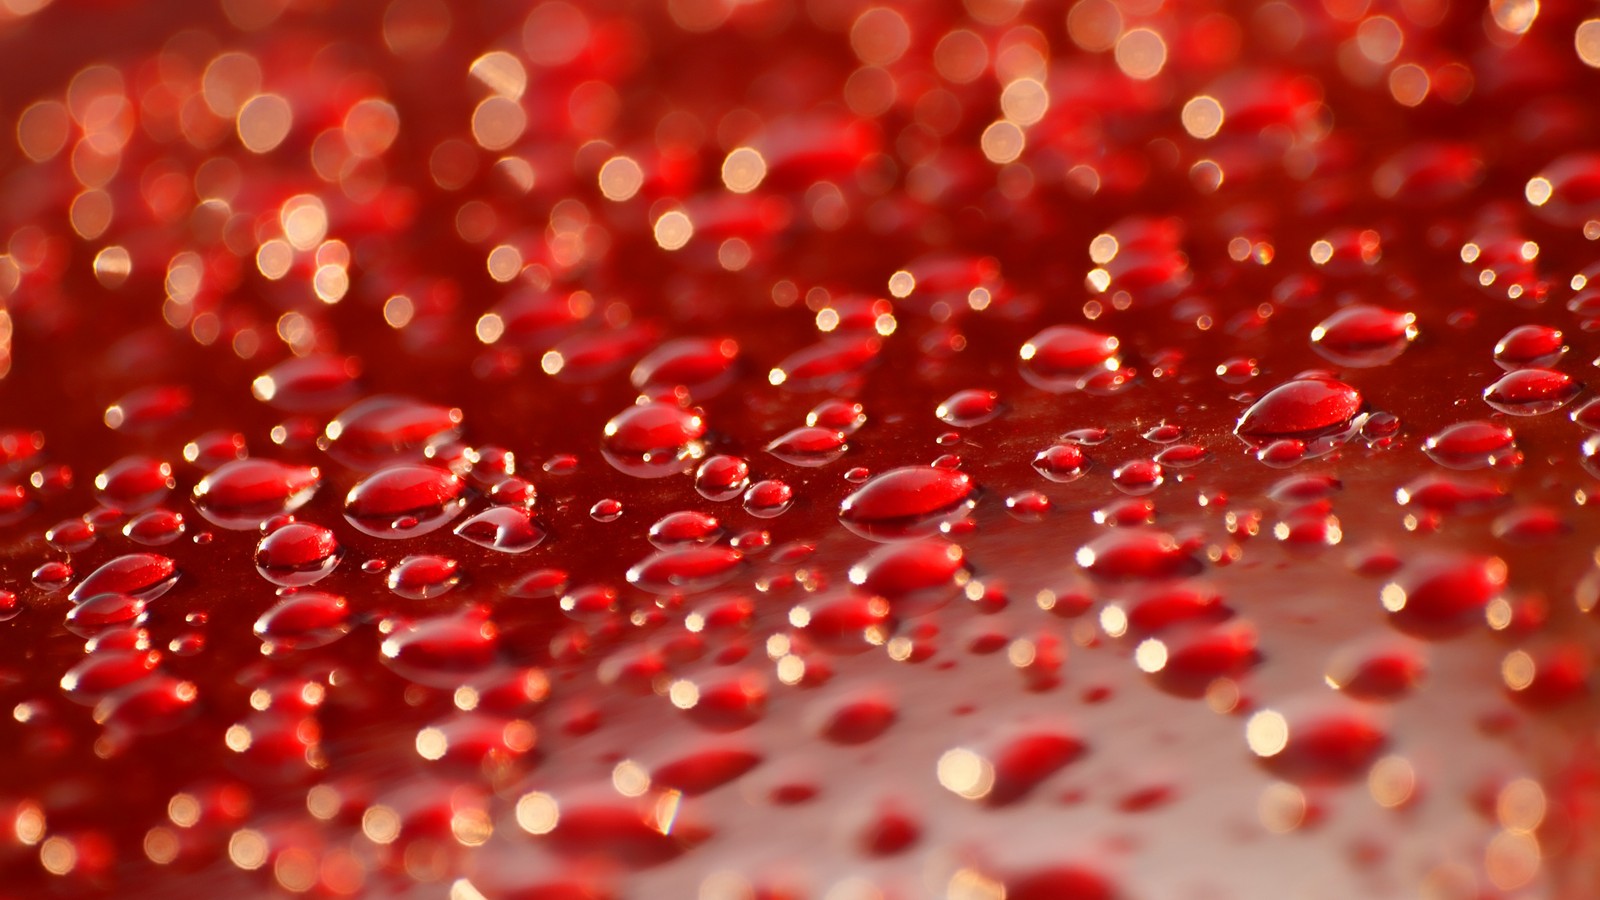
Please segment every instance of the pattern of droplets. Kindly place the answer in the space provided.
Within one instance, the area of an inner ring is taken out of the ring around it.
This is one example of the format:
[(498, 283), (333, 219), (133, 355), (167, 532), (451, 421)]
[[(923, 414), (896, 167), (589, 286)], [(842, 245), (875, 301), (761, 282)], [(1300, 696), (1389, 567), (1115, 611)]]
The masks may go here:
[(1600, 348), (1600, 166), (1592, 92), (1600, 19), (1557, 3), (1154, 5), (1133, 0), (586, 4), (549, 0), (483, 10), (425, 0), (346, 5), (227, 0), (190, 6), (0, 3), (7, 145), (0, 161), (0, 672), (5, 888), (21, 895), (619, 897), (1005, 898), (1243, 896), (1593, 897), (1600, 531), (1585, 510), (1600, 474), (1600, 403), (1589, 396)]

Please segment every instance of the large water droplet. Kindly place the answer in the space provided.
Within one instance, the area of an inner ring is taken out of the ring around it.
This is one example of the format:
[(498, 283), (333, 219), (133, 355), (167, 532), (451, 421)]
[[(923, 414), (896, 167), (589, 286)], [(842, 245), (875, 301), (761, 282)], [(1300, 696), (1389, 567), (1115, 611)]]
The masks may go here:
[(632, 567), (626, 573), (627, 581), (640, 589), (659, 594), (671, 593), (675, 591), (690, 593), (702, 591), (725, 582), (737, 574), (744, 555), (728, 547), (688, 547), (659, 551)]
[(1248, 409), (1238, 422), (1234, 432), (1251, 444), (1266, 444), (1280, 438), (1308, 439), (1337, 433), (1349, 427), (1363, 405), (1363, 397), (1354, 387), (1329, 378), (1307, 378), (1290, 381), (1270, 391)]
[(460, 409), (449, 409), (402, 396), (380, 395), (362, 401), (344, 410), (329, 423), (325, 430), (329, 454), (342, 463), (358, 470), (371, 470), (397, 461), (419, 459), (430, 444), (459, 436), (462, 415)]
[(887, 471), (872, 478), (842, 501), (839, 511), (840, 520), (854, 533), (876, 540), (886, 540), (936, 532), (943, 523), (959, 517), (974, 506), (976, 486), (968, 475), (956, 470), (931, 467), (904, 467)]
[(207, 520), (220, 527), (238, 530), (253, 530), (266, 519), (295, 511), (310, 500), (320, 485), (320, 471), (315, 467), (298, 466), (265, 459), (243, 459), (229, 462), (202, 478), (193, 490), (193, 501), (197, 509)]
[(700, 438), (705, 434), (705, 423), (700, 416), (671, 403), (653, 402), (634, 405), (606, 422), (601, 446), (602, 454), (611, 465), (624, 473), (643, 478), (660, 478), (681, 472), (703, 453)]
[(178, 579), (179, 573), (174, 559), (151, 553), (135, 553), (118, 557), (103, 564), (92, 572), (71, 591), (68, 598), (76, 603), (97, 595), (108, 593), (126, 594), (147, 601), (153, 600), (169, 591)]
[(1330, 316), (1311, 331), (1312, 346), (1323, 357), (1336, 364), (1353, 368), (1366, 368), (1385, 364), (1399, 357), (1418, 333), (1414, 314), (1394, 311), (1371, 305), (1353, 305), (1342, 309)]
[(454, 533), (466, 540), (482, 547), (507, 553), (521, 553), (529, 551), (540, 544), (546, 535), (545, 531), (536, 524), (527, 510), (516, 506), (495, 506), (473, 515), (455, 528)]
[(355, 485), (347, 494), (344, 505), (344, 518), (362, 532), (377, 537), (396, 539), (424, 534), (440, 528), (461, 513), (467, 503), (467, 489), (461, 478), (449, 472), (429, 466), (402, 464), (383, 469)]
[(842, 432), (819, 427), (807, 426), (791, 430), (767, 444), (766, 451), (779, 459), (792, 465), (807, 467), (819, 467), (835, 461), (849, 449)]
[(1113, 371), (1121, 367), (1117, 353), (1120, 343), (1116, 337), (1069, 325), (1048, 327), (1031, 338), (1020, 348), (1021, 371), (1025, 379), (1038, 388), (1057, 393), (1080, 389), (1087, 378), (1099, 372)]
[(263, 537), (257, 546), (255, 554), (256, 569), (267, 580), (280, 585), (292, 587), (312, 584), (329, 575), (342, 559), (343, 551), (332, 530), (316, 524), (301, 522), (292, 522), (279, 527)]
[(1556, 410), (1567, 404), (1582, 391), (1582, 385), (1564, 374), (1553, 370), (1531, 367), (1509, 372), (1483, 391), (1483, 397), (1486, 403), (1503, 413), (1520, 416), (1536, 416)]

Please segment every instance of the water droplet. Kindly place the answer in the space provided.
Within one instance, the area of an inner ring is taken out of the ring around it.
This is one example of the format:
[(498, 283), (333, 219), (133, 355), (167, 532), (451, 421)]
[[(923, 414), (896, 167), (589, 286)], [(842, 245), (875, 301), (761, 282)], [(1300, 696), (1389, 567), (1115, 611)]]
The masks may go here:
[(646, 393), (683, 387), (693, 396), (701, 400), (713, 397), (730, 383), (739, 351), (738, 343), (729, 338), (681, 338), (668, 341), (648, 354), (635, 365), (630, 378), (634, 388)]
[(292, 587), (312, 584), (330, 574), (343, 557), (343, 552), (333, 532), (323, 526), (301, 522), (291, 522), (273, 530), (261, 539), (255, 551), (255, 567), (262, 577), (275, 584)]
[(749, 465), (743, 458), (723, 455), (715, 455), (706, 459), (698, 468), (695, 475), (695, 487), (698, 493), (707, 499), (719, 502), (729, 500), (743, 492), (749, 483)]
[(983, 424), (996, 418), (1003, 410), (997, 393), (991, 390), (970, 389), (960, 391), (950, 396), (936, 408), (936, 416), (945, 423), (957, 427), (968, 428)]
[(86, 549), (94, 544), (96, 537), (96, 527), (88, 521), (80, 517), (62, 521), (46, 531), (45, 538), (52, 546), (64, 552), (76, 552)]
[(141, 625), (147, 617), (147, 604), (145, 600), (123, 593), (103, 593), (87, 597), (75, 605), (66, 615), (66, 627), (75, 634), (84, 637), (91, 637), (113, 627), (129, 625)]
[(1500, 367), (1507, 370), (1532, 367), (1547, 368), (1558, 362), (1566, 352), (1561, 331), (1548, 326), (1530, 324), (1513, 328), (1496, 343), (1493, 358)]
[(744, 556), (738, 549), (714, 547), (685, 547), (658, 551), (629, 569), (625, 579), (634, 586), (651, 593), (662, 594), (675, 592), (696, 593), (725, 582), (736, 575)]
[(770, 479), (753, 483), (744, 493), (743, 506), (746, 512), (759, 518), (773, 518), (783, 514), (793, 505), (794, 497), (793, 490), (784, 481)]
[(404, 558), (389, 571), (386, 577), (386, 586), (395, 594), (409, 599), (420, 600), (441, 596), (461, 582), (459, 563), (453, 559), (432, 555), (412, 555)]
[(1142, 495), (1153, 491), (1164, 482), (1162, 467), (1151, 459), (1134, 459), (1124, 463), (1113, 470), (1112, 481), (1119, 490), (1132, 495)]
[(1175, 443), (1165, 447), (1156, 454), (1153, 461), (1160, 466), (1167, 468), (1187, 468), (1197, 465), (1202, 462), (1210, 455), (1207, 449), (1199, 445), (1183, 443)]
[(81, 704), (92, 706), (108, 695), (153, 675), (156, 671), (161, 658), (160, 652), (131, 650), (119, 651), (106, 649), (89, 655), (67, 672), (60, 680), (60, 687), (67, 697)]
[(181, 513), (164, 509), (152, 509), (139, 514), (125, 524), (122, 531), (125, 536), (137, 543), (149, 546), (158, 546), (170, 543), (181, 537), (185, 530), (185, 520)]
[(97, 475), (94, 482), (96, 499), (103, 504), (127, 512), (141, 511), (160, 504), (176, 485), (170, 464), (147, 456), (129, 456), (119, 460)]
[(1048, 496), (1040, 492), (1031, 490), (1025, 490), (1007, 497), (1005, 503), (1007, 510), (1016, 518), (1021, 521), (1039, 521), (1053, 506)]
[(259, 400), (277, 409), (292, 412), (314, 412), (332, 409), (351, 402), (357, 394), (357, 381), (361, 368), (360, 361), (352, 357), (313, 355), (286, 359), (255, 378), (251, 386), (253, 395)]
[(328, 645), (348, 632), (349, 607), (345, 597), (320, 591), (298, 590), (286, 594), (280, 601), (261, 615), (255, 622), (253, 628), (255, 635), (273, 650), (307, 649)]
[(715, 516), (697, 511), (686, 510), (667, 514), (652, 525), (648, 533), (648, 540), (659, 549), (670, 549), (689, 545), (714, 543), (724, 532)]
[(603, 498), (594, 504), (589, 511), (590, 517), (596, 521), (606, 523), (615, 521), (622, 516), (624, 509), (623, 505), (620, 501), (613, 498)]
[(974, 506), (976, 486), (968, 475), (955, 470), (931, 467), (901, 467), (879, 474), (844, 499), (839, 510), (840, 521), (855, 534), (877, 540), (884, 540), (930, 533), (946, 522), (959, 518)]
[(855, 433), (866, 422), (867, 418), (862, 404), (839, 399), (830, 399), (820, 403), (807, 413), (806, 422), (809, 426), (827, 428), (848, 435)]
[(58, 590), (70, 582), (73, 575), (73, 570), (70, 564), (62, 561), (48, 561), (35, 568), (30, 575), (31, 583), (42, 590), (49, 591)]
[(1450, 425), (1426, 439), (1423, 446), (1424, 452), (1437, 463), (1452, 469), (1468, 470), (1491, 466), (1517, 452), (1513, 433), (1510, 428), (1498, 423), (1481, 420), (1475, 420)]
[(1096, 373), (1117, 370), (1122, 365), (1117, 353), (1120, 343), (1116, 337), (1091, 331), (1077, 326), (1062, 325), (1046, 328), (1023, 344), (1019, 352), (1022, 374), (1029, 383), (1044, 390), (1057, 393), (1081, 389), (1088, 378)]
[(343, 502), (345, 519), (362, 532), (375, 537), (398, 539), (424, 534), (442, 527), (462, 512), (467, 503), (467, 489), (461, 478), (447, 471), (425, 465), (403, 464), (380, 470), (352, 487)]
[(1500, 484), (1471, 481), (1439, 474), (1423, 475), (1407, 483), (1396, 491), (1396, 501), (1402, 505), (1413, 505), (1432, 513), (1443, 515), (1470, 515), (1499, 508), (1509, 502), (1509, 496)]
[(1336, 433), (1348, 427), (1363, 406), (1363, 397), (1354, 387), (1331, 379), (1321, 378), (1304, 378), (1288, 382), (1270, 391), (1248, 409), (1238, 422), (1234, 432), (1249, 443), (1266, 444), (1278, 438), (1310, 439)]
[(1484, 609), (1505, 587), (1507, 576), (1506, 565), (1496, 557), (1428, 554), (1407, 562), (1395, 578), (1382, 588), (1380, 599), (1395, 625), (1408, 633), (1430, 638), (1447, 637), (1484, 624)]
[(820, 427), (805, 426), (791, 430), (767, 444), (765, 450), (779, 459), (792, 465), (807, 467), (819, 467), (835, 461), (847, 451), (848, 447), (842, 432)]
[(460, 410), (440, 407), (407, 397), (380, 395), (359, 402), (340, 412), (328, 425), (324, 432), (329, 454), (344, 465), (363, 471), (370, 471), (395, 462), (420, 459), (430, 443), (457, 438), (462, 417)]
[(769, 372), (769, 382), (790, 391), (801, 392), (843, 389), (859, 379), (864, 370), (875, 361), (882, 345), (878, 337), (836, 337), (829, 338), (791, 354)]
[(456, 535), (479, 546), (507, 553), (522, 553), (533, 549), (545, 539), (546, 532), (536, 524), (526, 509), (513, 506), (495, 506), (473, 515), (454, 529)]
[(1556, 410), (1573, 400), (1582, 390), (1582, 385), (1562, 373), (1547, 369), (1531, 367), (1511, 371), (1484, 390), (1483, 397), (1486, 403), (1503, 413), (1520, 416), (1536, 416)]
[(601, 453), (613, 467), (627, 474), (643, 478), (659, 478), (682, 472), (703, 454), (700, 438), (705, 434), (705, 423), (700, 416), (671, 403), (653, 402), (634, 405), (606, 422)]
[(121, 556), (106, 562), (92, 572), (72, 590), (69, 597), (74, 603), (102, 593), (123, 593), (148, 601), (156, 599), (171, 589), (178, 579), (179, 573), (175, 561), (167, 557), (149, 553), (135, 553)]
[(1321, 356), (1338, 365), (1354, 368), (1367, 368), (1383, 365), (1399, 357), (1418, 333), (1414, 314), (1394, 311), (1371, 305), (1358, 304), (1343, 308), (1320, 323), (1311, 332), (1311, 345)]
[(1192, 550), (1167, 533), (1153, 530), (1132, 528), (1118, 530), (1095, 538), (1078, 550), (1076, 556), (1077, 563), (1094, 576), (1111, 581), (1158, 579), (1181, 577), (1197, 573), (1203, 567)]
[(203, 517), (217, 526), (237, 530), (253, 530), (263, 521), (273, 516), (293, 512), (309, 501), (321, 485), (320, 472), (316, 467), (297, 466), (266, 459), (244, 459), (227, 463), (204, 477), (193, 490), (193, 502)]
[(458, 613), (423, 619), (396, 629), (381, 645), (381, 658), (390, 668), (411, 681), (438, 688), (453, 689), (487, 674), (497, 657), (499, 648), (498, 634), (492, 623), (486, 621), (480, 609), (471, 607)]
[(1086, 472), (1089, 466), (1089, 460), (1077, 444), (1062, 443), (1053, 445), (1041, 451), (1035, 456), (1032, 465), (1040, 474), (1052, 481), (1064, 483), (1076, 480)]

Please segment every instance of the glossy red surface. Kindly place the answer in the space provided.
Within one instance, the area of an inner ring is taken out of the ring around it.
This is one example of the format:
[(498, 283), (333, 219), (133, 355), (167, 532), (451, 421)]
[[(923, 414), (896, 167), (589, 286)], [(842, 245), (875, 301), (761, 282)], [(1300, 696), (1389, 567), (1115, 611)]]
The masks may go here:
[(812, 0), (463, 4), (239, 0), (194, 5), (0, 1), (0, 371), (0, 897), (316, 896), (546, 898), (1592, 897), (1600, 894), (1595, 485), (1600, 213), (1600, 22), (1577, 4), (1427, 0), (1256, 5), (1148, 0), (918, 4)]

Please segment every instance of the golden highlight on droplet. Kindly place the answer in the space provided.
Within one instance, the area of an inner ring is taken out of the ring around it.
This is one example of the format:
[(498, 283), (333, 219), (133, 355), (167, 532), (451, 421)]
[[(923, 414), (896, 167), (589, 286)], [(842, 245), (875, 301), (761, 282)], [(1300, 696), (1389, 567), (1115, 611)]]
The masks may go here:
[(375, 805), (364, 811), (361, 825), (364, 836), (374, 843), (382, 845), (392, 843), (399, 837), (401, 829), (401, 821), (397, 812), (387, 806)]
[(1136, 666), (1146, 673), (1153, 674), (1158, 672), (1165, 668), (1169, 657), (1169, 652), (1165, 644), (1157, 638), (1147, 638), (1137, 646), (1134, 657)]
[(721, 177), (726, 189), (736, 193), (747, 193), (756, 189), (764, 179), (767, 173), (767, 164), (761, 153), (750, 147), (739, 147), (729, 153), (722, 164)]
[(888, 289), (892, 297), (900, 299), (910, 296), (916, 286), (916, 279), (909, 271), (899, 270), (892, 274), (888, 282)]
[(93, 270), (96, 278), (102, 286), (111, 289), (119, 287), (125, 282), (131, 273), (131, 258), (127, 250), (120, 246), (108, 246), (98, 252), (93, 262)]
[(675, 210), (666, 213), (656, 220), (653, 230), (655, 240), (659, 247), (668, 251), (676, 251), (687, 245), (694, 232), (694, 226), (688, 215), (681, 211)]
[(668, 691), (668, 699), (677, 708), (687, 710), (698, 704), (699, 698), (699, 689), (693, 682), (681, 679), (672, 683)]
[(624, 797), (638, 797), (643, 795), (650, 789), (651, 781), (648, 771), (632, 760), (623, 760), (614, 767), (612, 774), (612, 783), (615, 790)]
[(1026, 136), (1018, 125), (1010, 121), (1000, 120), (989, 125), (984, 131), (980, 139), (980, 148), (987, 159), (993, 163), (1004, 164), (1013, 162), (1020, 157), (1026, 145)]
[(977, 800), (987, 796), (993, 788), (995, 777), (993, 766), (988, 760), (970, 749), (956, 748), (943, 753), (937, 763), (936, 773), (939, 783), (948, 790), (966, 799)]
[(1167, 60), (1167, 49), (1164, 39), (1156, 31), (1146, 28), (1137, 28), (1124, 33), (1115, 45), (1114, 58), (1120, 70), (1128, 76), (1137, 80), (1147, 80), (1153, 78), (1161, 72)]
[(1537, 669), (1533, 656), (1522, 650), (1516, 650), (1506, 655), (1501, 664), (1501, 673), (1503, 681), (1510, 690), (1520, 692), (1530, 687), (1535, 680)]

